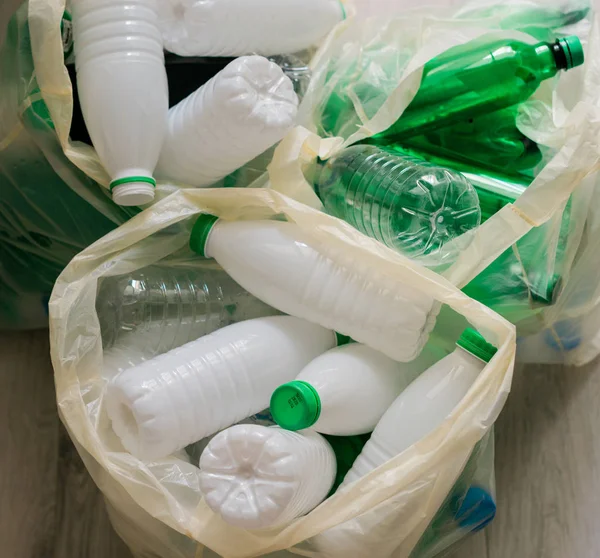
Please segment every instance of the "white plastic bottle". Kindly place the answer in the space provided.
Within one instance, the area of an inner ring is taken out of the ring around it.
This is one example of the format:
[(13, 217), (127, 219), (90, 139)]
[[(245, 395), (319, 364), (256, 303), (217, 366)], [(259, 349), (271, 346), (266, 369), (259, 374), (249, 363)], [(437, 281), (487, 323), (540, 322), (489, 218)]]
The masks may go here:
[(282, 139), (288, 130), (294, 125), (297, 113), (298, 101), (293, 84), (278, 65), (260, 56), (249, 56), (236, 59), (204, 85), (170, 110), (166, 137), (156, 171), (159, 178), (197, 187), (205, 187), (213, 184), (250, 161)]
[(345, 478), (342, 487), (360, 478), (397, 455), (427, 435), (442, 423), (468, 392), (482, 370), (498, 350), (486, 341), (476, 330), (466, 329), (458, 341), (455, 351), (424, 372), (402, 392), (379, 421), (371, 437)]
[(111, 190), (115, 203), (126, 206), (142, 205), (153, 201), (155, 184), (153, 174), (166, 133), (168, 109), (168, 93), (162, 41), (157, 18), (157, 0), (73, 0), (72, 9), (78, 92), (86, 125), (99, 158), (111, 177)]
[(333, 449), (322, 436), (313, 431), (291, 432), (279, 428), (253, 425), (239, 425), (228, 429), (213, 438), (200, 458), (200, 487), (208, 506), (230, 524), (247, 529), (260, 529), (280, 525), (309, 512), (326, 498), (333, 485), (336, 472), (336, 459)]
[(380, 419), (401, 392), (414, 378), (414, 374), (404, 372), (401, 364), (362, 344), (352, 344), (333, 349), (315, 359), (305, 367), (295, 380), (277, 388), (271, 398), (270, 409), (274, 419), (282, 428), (294, 431), (311, 428), (320, 433), (339, 436), (349, 436), (372, 432)]
[(115, 431), (128, 451), (141, 459), (150, 460), (164, 457), (266, 408), (273, 390), (283, 381), (291, 380), (314, 358), (336, 345), (337, 337), (334, 332), (300, 319), (287, 316), (277, 316), (254, 319), (232, 325), (124, 371), (109, 384), (105, 399), (108, 413)]
[[(486, 365), (496, 352), (496, 348), (490, 344), (475, 330), (467, 328), (457, 343), (457, 349), (424, 372), (404, 390), (381, 419), (369, 440), (345, 477), (340, 489), (345, 487), (401, 453), (439, 426), (461, 401)], [(396, 527), (385, 511), (375, 509), (323, 532), (311, 540), (319, 555), (328, 558), (369, 558), (373, 556), (373, 549), (377, 548), (377, 557), (386, 558), (392, 554), (394, 547), (386, 543), (393, 543), (394, 539), (389, 532)], [(388, 509), (393, 515), (393, 506)]]
[(339, 332), (382, 352), (394, 360), (408, 362), (417, 357), (426, 342), (439, 310), (439, 305), (427, 294), (380, 273), (367, 263), (349, 258), (333, 248), (315, 242), (310, 235), (293, 223), (277, 221), (246, 221), (228, 222), (209, 215), (203, 215), (197, 221), (191, 234), (190, 248), (200, 255), (215, 258), (230, 276), (251, 293), (271, 306), (285, 313), (303, 318)]
[(344, 5), (338, 0), (255, 0), (251, 2), (244, 0), (161, 0), (159, 13), (161, 27), (166, 49), (181, 56), (237, 56), (254, 53), (266, 56), (293, 53), (303, 50), (321, 41), (335, 25), (346, 17)]

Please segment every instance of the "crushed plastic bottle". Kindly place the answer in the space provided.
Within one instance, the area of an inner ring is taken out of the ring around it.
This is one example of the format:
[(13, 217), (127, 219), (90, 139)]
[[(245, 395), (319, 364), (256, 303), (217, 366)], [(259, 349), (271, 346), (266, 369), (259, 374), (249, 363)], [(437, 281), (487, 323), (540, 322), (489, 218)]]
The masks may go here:
[(324, 163), (317, 176), (317, 190), (327, 212), (346, 221), (363, 233), (412, 258), (434, 255), (441, 252), (445, 244), (480, 225), (480, 211), (478, 197), (472, 185), (460, 174), (406, 154), (401, 154), (378, 146), (358, 145), (346, 149)]
[(199, 2), (195, 0), (159, 0), (159, 19), (166, 50), (182, 56), (238, 56), (257, 54), (265, 56), (295, 53), (310, 47), (323, 39), (335, 25), (345, 19), (346, 15), (343, 4), (338, 0), (256, 0), (252, 2), (245, 0), (212, 0)]
[(167, 181), (175, 181), (189, 186), (202, 187), (210, 186), (250, 161), (281, 140), (289, 129), (294, 125), (297, 113), (298, 100), (291, 81), (278, 65), (260, 56), (248, 56), (234, 60), (208, 82), (169, 111), (168, 129), (156, 171), (157, 177)]

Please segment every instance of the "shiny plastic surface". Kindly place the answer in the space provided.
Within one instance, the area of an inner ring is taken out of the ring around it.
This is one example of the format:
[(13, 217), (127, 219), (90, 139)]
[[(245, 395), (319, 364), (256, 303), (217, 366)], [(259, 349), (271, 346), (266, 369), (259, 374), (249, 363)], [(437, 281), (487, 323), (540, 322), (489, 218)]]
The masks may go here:
[[(445, 244), (462, 236), (480, 225), (480, 211), (478, 197), (472, 185), (460, 174), (406, 154), (400, 154), (377, 146), (352, 146), (326, 162), (318, 174), (317, 190), (327, 212), (348, 222), (362, 232), (412, 258), (435, 255), (442, 251)], [(462, 240), (463, 247), (468, 244), (469, 238), (467, 234)]]
[(288, 0), (284, 3), (274, 0), (258, 0), (249, 4), (246, 0), (160, 0), (159, 19), (166, 49), (182, 56), (237, 56), (256, 54), (264, 56), (295, 53), (312, 46), (324, 38), (335, 25), (345, 18), (344, 5), (338, 0)]
[(128, 347), (134, 346), (144, 351), (146, 359), (165, 352), (231, 324), (250, 319), (277, 314), (277, 311), (252, 296), (221, 270), (189, 266), (174, 268), (155, 266), (131, 274), (103, 279), (100, 283), (96, 307), (102, 332), (103, 347), (105, 351), (117, 344)]

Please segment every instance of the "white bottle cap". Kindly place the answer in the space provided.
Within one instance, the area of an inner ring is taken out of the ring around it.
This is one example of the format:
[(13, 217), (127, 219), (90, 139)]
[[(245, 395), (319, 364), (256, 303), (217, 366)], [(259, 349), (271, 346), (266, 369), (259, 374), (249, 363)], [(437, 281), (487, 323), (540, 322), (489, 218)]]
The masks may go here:
[(121, 206), (138, 206), (148, 204), (154, 200), (155, 192), (155, 183), (154, 179), (146, 177), (131, 177), (114, 181), (111, 185), (112, 198), (115, 203)]

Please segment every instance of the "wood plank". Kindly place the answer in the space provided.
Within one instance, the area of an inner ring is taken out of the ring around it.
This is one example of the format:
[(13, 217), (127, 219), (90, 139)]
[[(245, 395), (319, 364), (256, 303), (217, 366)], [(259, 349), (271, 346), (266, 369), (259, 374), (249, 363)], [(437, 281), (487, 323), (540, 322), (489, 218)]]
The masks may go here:
[(57, 535), (54, 553), (54, 558), (131, 558), (131, 553), (114, 531), (109, 521), (102, 496), (90, 476), (63, 426), (61, 424), (58, 475)]
[(558, 366), (530, 366), (516, 370), (513, 391), (496, 427), (496, 472), (498, 488), (498, 516), (487, 532), (489, 558), (596, 558), (600, 553), (600, 531), (597, 526), (600, 509), (600, 437), (597, 432), (600, 427), (600, 370), (597, 362), (582, 369), (571, 369)]
[(49, 358), (49, 346), (47, 330), (29, 333), (0, 333), (0, 536), (3, 550), (2, 555), (12, 558), (44, 558), (53, 555), (55, 533), (55, 511), (58, 440), (58, 423), (54, 392), (53, 373)]

